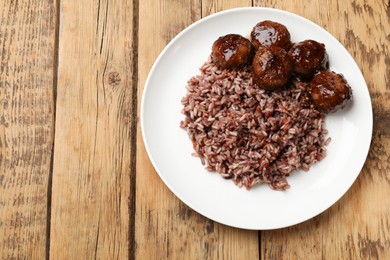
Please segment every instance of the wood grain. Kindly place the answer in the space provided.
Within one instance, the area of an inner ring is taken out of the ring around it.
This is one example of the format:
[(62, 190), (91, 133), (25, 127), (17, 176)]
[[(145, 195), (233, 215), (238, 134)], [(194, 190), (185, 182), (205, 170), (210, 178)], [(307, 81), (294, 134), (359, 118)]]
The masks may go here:
[(54, 157), (50, 254), (51, 259), (125, 259), (129, 257), (131, 240), (131, 213), (134, 209), (131, 202), (133, 201), (132, 184), (135, 174), (132, 170), (132, 163), (134, 143), (135, 110), (133, 102), (133, 63), (136, 53), (133, 52), (133, 1), (110, 1), (106, 0), (86, 1), (71, 0), (61, 2), (60, 10), (59, 53), (56, 126)]
[(44, 0), (35, 2), (19, 1), (0, 1), (0, 8), (0, 259), (45, 259), (47, 242), (48, 191), (52, 152), (54, 128), (54, 96), (53, 82), (55, 70), (55, 43), (56, 7), (54, 2)]
[(322, 259), (390, 259), (390, 205), (386, 200), (390, 195), (390, 169), (389, 160), (390, 150), (389, 146), (390, 138), (388, 127), (390, 126), (389, 108), (387, 87), (390, 83), (389, 63), (390, 47), (389, 5), (388, 1), (333, 1), (294, 1), (289, 2), (255, 1), (256, 6), (270, 6), (293, 12), (303, 16), (324, 27), (338, 39), (350, 52), (360, 67), (367, 82), (372, 99), (374, 112), (374, 134), (368, 159), (357, 181), (344, 197), (337, 203), (318, 217), (299, 225), (290, 228), (273, 231), (261, 232), (261, 257), (265, 259), (295, 259), (299, 258)]
[[(137, 245), (135, 253), (135, 259), (258, 259), (258, 233), (254, 231), (248, 231), (231, 228), (214, 222), (202, 216), (186, 206), (179, 199), (175, 197), (163, 183), (151, 165), (143, 144), (140, 130), (138, 127), (137, 150), (136, 231)], [(144, 82), (151, 67), (158, 54), (173, 37), (188, 25), (201, 18), (201, 13), (208, 14), (222, 8), (226, 8), (248, 3), (248, 1), (233, 1), (230, 6), (227, 1), (203, 1), (201, 5), (199, 1), (140, 1), (139, 28), (139, 81), (138, 90), (139, 104), (142, 93)]]
[(205, 17), (211, 14), (225, 10), (233, 8), (244, 7), (251, 7), (252, 5), (252, 0), (202, 0), (202, 17)]

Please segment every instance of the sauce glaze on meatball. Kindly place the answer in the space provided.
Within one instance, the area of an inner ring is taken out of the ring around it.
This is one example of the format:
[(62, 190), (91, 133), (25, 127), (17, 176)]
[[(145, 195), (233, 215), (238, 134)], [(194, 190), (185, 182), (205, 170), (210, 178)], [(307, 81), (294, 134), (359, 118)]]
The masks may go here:
[(228, 34), (220, 37), (213, 43), (211, 56), (214, 63), (218, 68), (223, 69), (238, 69), (247, 65), (251, 64), (254, 54), (254, 48), (251, 42), (246, 38), (240, 35), (236, 34)]
[(289, 32), (287, 28), (283, 25), (279, 23), (267, 20), (265, 20), (255, 25), (251, 32), (251, 40), (256, 49), (263, 47), (267, 47), (274, 46), (282, 48), (288, 51), (291, 46), (291, 37)]
[(276, 90), (281, 88), (285, 86), (289, 81), (292, 74), (292, 67), (291, 62), (285, 50), (281, 48), (277, 47), (264, 47), (257, 51), (253, 60), (252, 66), (253, 76), (254, 82), (257, 86), (266, 90)]
[(311, 78), (318, 71), (327, 69), (328, 63), (328, 56), (326, 52), (325, 45), (316, 41), (312, 40), (307, 40), (294, 44), (289, 51), (288, 54), (291, 59), (293, 63), (293, 73), (302, 79), (307, 80)]
[(352, 94), (352, 90), (348, 83), (342, 75), (331, 71), (321, 71), (315, 75), (309, 86), (309, 91), (310, 95), (315, 107), (320, 111), (325, 113), (334, 112), (344, 107), (351, 100)]

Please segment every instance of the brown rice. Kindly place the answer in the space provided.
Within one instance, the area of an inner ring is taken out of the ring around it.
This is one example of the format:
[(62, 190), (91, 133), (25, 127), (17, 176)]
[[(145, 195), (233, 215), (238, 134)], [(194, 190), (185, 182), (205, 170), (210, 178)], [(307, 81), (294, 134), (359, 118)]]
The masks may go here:
[(183, 110), (185, 117), (180, 126), (186, 130), (193, 144), (195, 155), (199, 156), (202, 163), (210, 171), (217, 172), (226, 179), (231, 179), (240, 187), (244, 186), (248, 189), (259, 183), (268, 183), (271, 188), (277, 190), (286, 190), (289, 186), (286, 177), (296, 169), (309, 170), (310, 165), (324, 158), (326, 154), (325, 144), (329, 143), (330, 138), (325, 139), (327, 131), (324, 127), (325, 115), (317, 110), (309, 103), (305, 94), (305, 82), (294, 82), (287, 88), (279, 91), (269, 92), (259, 88), (253, 83), (252, 74), (249, 68), (238, 71), (219, 70), (209, 59), (200, 69), (201, 74), (193, 77), (188, 81), (186, 96), (182, 98)]

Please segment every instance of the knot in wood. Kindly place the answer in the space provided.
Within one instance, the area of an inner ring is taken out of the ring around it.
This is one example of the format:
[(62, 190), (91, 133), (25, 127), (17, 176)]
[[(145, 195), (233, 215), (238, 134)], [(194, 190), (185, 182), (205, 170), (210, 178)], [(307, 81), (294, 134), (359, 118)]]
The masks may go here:
[(118, 72), (112, 71), (114, 72), (109, 72), (108, 77), (108, 82), (110, 86), (114, 87), (119, 85), (121, 81), (121, 80), (120, 76)]

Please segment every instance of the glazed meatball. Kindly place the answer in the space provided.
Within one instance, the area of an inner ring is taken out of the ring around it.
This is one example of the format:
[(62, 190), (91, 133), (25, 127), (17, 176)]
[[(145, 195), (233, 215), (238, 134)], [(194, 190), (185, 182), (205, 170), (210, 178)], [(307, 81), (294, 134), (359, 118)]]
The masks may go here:
[(334, 112), (341, 108), (345, 107), (345, 106), (352, 97), (352, 90), (348, 83), (342, 75), (331, 71), (321, 71), (315, 75), (309, 86), (309, 91), (310, 95), (315, 107), (320, 111), (325, 113)]
[(266, 20), (259, 23), (252, 29), (251, 34), (251, 40), (256, 49), (258, 49), (261, 47), (267, 47), (274, 46), (282, 48), (288, 51), (291, 46), (290, 34), (286, 27), (279, 23), (267, 20)]
[(312, 40), (306, 40), (301, 42), (294, 44), (289, 51), (288, 54), (293, 64), (293, 73), (297, 76), (304, 80), (308, 80), (318, 71), (327, 69), (328, 63), (328, 57), (326, 52), (325, 45), (316, 41)]
[(211, 56), (214, 63), (218, 68), (223, 69), (238, 69), (247, 65), (251, 64), (254, 54), (254, 48), (250, 41), (242, 36), (237, 34), (229, 34), (224, 36), (220, 37), (213, 43)]
[(253, 60), (252, 66), (254, 83), (259, 87), (268, 90), (276, 90), (281, 88), (287, 84), (291, 76), (292, 72), (292, 67), (291, 62), (285, 50), (281, 48), (277, 47), (264, 47), (257, 51)]

